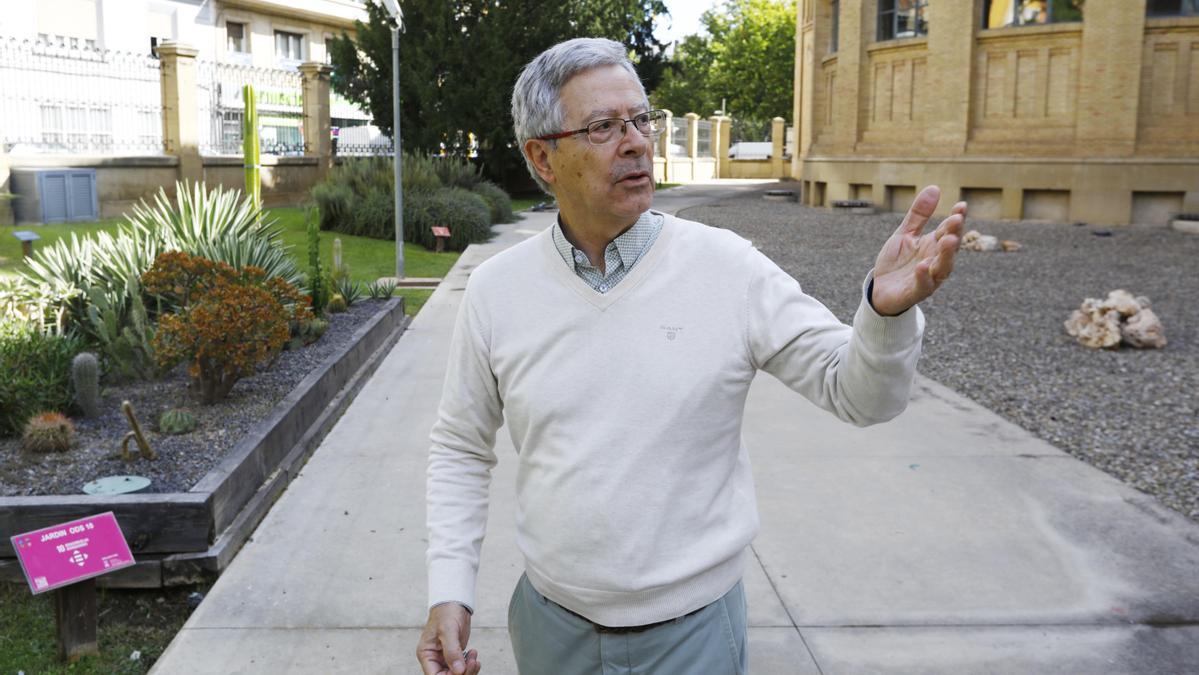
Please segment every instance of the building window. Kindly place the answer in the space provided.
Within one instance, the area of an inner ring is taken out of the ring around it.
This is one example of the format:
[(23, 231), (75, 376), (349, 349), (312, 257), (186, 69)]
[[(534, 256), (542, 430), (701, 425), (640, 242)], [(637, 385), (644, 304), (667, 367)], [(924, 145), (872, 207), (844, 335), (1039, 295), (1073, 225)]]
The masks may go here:
[(275, 31), (275, 45), (277, 58), (283, 61), (293, 61), (298, 62), (303, 60), (303, 35), (281, 31)]
[(835, 53), (839, 50), (839, 0), (832, 0), (830, 4), (831, 14), (831, 23), (829, 53)]
[(878, 40), (882, 41), (900, 38), (919, 36), (927, 34), (926, 10), (929, 0), (879, 0), (878, 9)]
[(237, 53), (246, 53), (245, 23), (228, 22), (226, 23), (227, 45), (227, 51)]
[(1174, 16), (1194, 16), (1199, 15), (1199, 0), (1148, 0), (1147, 7), (1147, 14), (1151, 17)]
[(983, 21), (983, 28), (995, 28), (1063, 22), (1083, 21), (1083, 10), (1084, 0), (987, 0), (984, 6)]

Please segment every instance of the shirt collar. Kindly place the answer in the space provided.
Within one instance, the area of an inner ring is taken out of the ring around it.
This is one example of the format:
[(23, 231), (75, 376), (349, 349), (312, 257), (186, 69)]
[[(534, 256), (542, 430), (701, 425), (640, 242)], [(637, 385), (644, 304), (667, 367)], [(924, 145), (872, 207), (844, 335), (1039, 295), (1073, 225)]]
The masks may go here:
[[(620, 235), (612, 242), (616, 247), (621, 263), (629, 267), (637, 260), (644, 251), (644, 245), (654, 230), (655, 216), (648, 210), (641, 214), (633, 226)], [(576, 266), (575, 255), (576, 249), (565, 236), (562, 227), (561, 215), (559, 213), (552, 231), (552, 236), (554, 243), (562, 258), (573, 270)], [(589, 261), (583, 264), (591, 265)]]

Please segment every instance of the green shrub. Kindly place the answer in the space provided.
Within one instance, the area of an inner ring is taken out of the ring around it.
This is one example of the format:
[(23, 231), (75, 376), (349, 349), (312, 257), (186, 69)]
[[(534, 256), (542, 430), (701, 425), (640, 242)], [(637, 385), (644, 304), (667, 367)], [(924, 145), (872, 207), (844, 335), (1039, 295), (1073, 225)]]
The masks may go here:
[(386, 300), (392, 297), (397, 287), (397, 282), (388, 280), (377, 280), (368, 285), (366, 290), (369, 297), (373, 300)]
[(426, 155), (413, 155), (405, 153), (403, 157), (402, 174), (402, 187), (405, 196), (419, 191), (434, 191), (443, 186), (437, 170), (437, 160)]
[(344, 233), (381, 239), (395, 240), (394, 201), (392, 192), (374, 191), (356, 200), (349, 228), (340, 230)]
[(347, 275), (338, 279), (333, 282), (333, 289), (334, 293), (341, 296), (345, 303), (345, 307), (350, 307), (357, 301), (363, 297), (364, 291), (362, 283), (357, 281), (352, 281)]
[(323, 230), (340, 230), (343, 223), (347, 222), (352, 212), (354, 193), (348, 185), (330, 182), (326, 182), (315, 185), (312, 189), (312, 196), (317, 205), (319, 213), (319, 227)]
[(0, 320), (0, 387), (0, 435), (14, 435), (21, 432), (24, 424), (32, 415), (44, 410), (68, 410), (73, 404), (73, 390), (71, 382), (71, 361), (84, 347), (83, 340), (73, 334), (59, 335), (44, 333), (29, 323)]
[(415, 195), (405, 203), (405, 230), (406, 240), (423, 245), (428, 248), (434, 248), (436, 242), (430, 228), (434, 226), (450, 227), (451, 236), (447, 244), (446, 249), (461, 251), (469, 244), (488, 240), (491, 236), (490, 225), (490, 213), (487, 202), (478, 194), (459, 188), (443, 188), (435, 192)]
[(509, 223), (514, 221), (511, 199), (507, 193), (497, 185), (489, 181), (482, 181), (471, 190), (485, 199), (488, 205), (492, 224)]
[(470, 190), (485, 180), (476, 166), (468, 160), (455, 157), (439, 157), (434, 159), (437, 174), (443, 187), (456, 187)]

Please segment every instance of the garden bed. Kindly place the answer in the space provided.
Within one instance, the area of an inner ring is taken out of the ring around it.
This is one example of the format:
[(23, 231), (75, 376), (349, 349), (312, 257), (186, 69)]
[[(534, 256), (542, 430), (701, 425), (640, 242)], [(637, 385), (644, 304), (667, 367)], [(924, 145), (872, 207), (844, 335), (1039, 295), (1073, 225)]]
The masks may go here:
[[(319, 442), (407, 324), (401, 298), (383, 304), (363, 300), (344, 314), (332, 315), (329, 328), (319, 341), (301, 349), (284, 352), (270, 368), (239, 382), (225, 402), (206, 407), (191, 401), (184, 372), (175, 372), (163, 381), (109, 387), (103, 394), (103, 414), (97, 419), (79, 421), (76, 447), (67, 454), (31, 457), (20, 452), (14, 439), (0, 442), (0, 530), (8, 535), (96, 513), (114, 511), (140, 564), (102, 578), (109, 585), (142, 587), (191, 583), (223, 568)], [(158, 460), (137, 459), (127, 465), (120, 457), (120, 439), (129, 429), (119, 409), (121, 400), (131, 400)], [(133, 473), (151, 478), (151, 493), (106, 497), (81, 494), (82, 485), (100, 476)], [(189, 434), (172, 436), (156, 433), (153, 421), (163, 409), (185, 406), (197, 417), (198, 428)], [(0, 544), (0, 580), (19, 580), (21, 574), (7, 535)]]

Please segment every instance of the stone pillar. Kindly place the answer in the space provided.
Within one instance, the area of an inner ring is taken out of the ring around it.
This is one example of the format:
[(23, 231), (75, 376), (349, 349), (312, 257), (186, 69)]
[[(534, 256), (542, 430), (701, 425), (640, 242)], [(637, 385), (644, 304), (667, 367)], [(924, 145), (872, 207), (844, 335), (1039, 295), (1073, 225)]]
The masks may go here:
[(168, 41), (157, 47), (161, 64), (161, 87), (163, 118), (164, 153), (178, 157), (179, 163), (178, 175), (180, 179), (194, 182), (203, 180), (203, 167), (198, 146), (199, 138), (196, 65), (197, 49), (184, 44)]
[(771, 177), (776, 178), (782, 178), (786, 175), (784, 170), (783, 159), (785, 140), (785, 120), (779, 116), (772, 119), (771, 130), (772, 147), (771, 156)]
[(716, 163), (713, 175), (717, 178), (721, 178), (723, 172), (728, 162), (727, 149), (722, 157), (721, 153), (721, 147), (728, 148), (728, 141), (725, 135), (727, 133), (721, 125), (723, 118), (719, 116), (712, 116), (708, 118), (711, 125), (711, 129), (710, 152)]
[(718, 178), (731, 178), (731, 162), (729, 159), (729, 155), (731, 128), (731, 118), (726, 116), (722, 116), (718, 118), (719, 120), (719, 171)]
[(308, 156), (316, 156), (318, 160), (318, 181), (323, 180), (332, 166), (331, 115), (330, 78), (333, 66), (317, 62), (304, 62), (299, 68), (302, 78), (303, 114), (302, 130), (304, 142), (304, 153)]
[(690, 112), (685, 115), (687, 122), (687, 156), (693, 159), (698, 156), (698, 113)]
[(1137, 133), (1146, 7), (1146, 0), (1126, 0), (1122, 2), (1090, 2), (1086, 7), (1078, 75), (1078, 108), (1076, 134), (1078, 154), (1094, 156), (1131, 156), (1135, 150)]
[(927, 83), (956, 83), (951, 86), (943, 86), (923, 92), (913, 93), (920, 97), (912, 103), (922, 106), (925, 119), (929, 121), (925, 126), (925, 141), (939, 154), (960, 155), (965, 152), (970, 122), (970, 103), (972, 76), (976, 47), (975, 36), (982, 17), (975, 12), (980, 3), (966, 2), (930, 2), (925, 9), (928, 19)]

